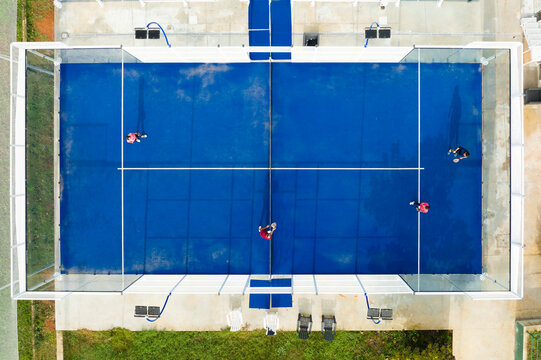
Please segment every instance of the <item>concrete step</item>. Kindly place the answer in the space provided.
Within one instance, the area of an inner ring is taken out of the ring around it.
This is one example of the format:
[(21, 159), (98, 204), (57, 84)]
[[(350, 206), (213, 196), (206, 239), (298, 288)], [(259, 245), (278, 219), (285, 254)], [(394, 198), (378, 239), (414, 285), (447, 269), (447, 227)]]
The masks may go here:
[(524, 29), (524, 32), (526, 36), (530, 35), (531, 34), (541, 34), (541, 28), (537, 27), (539, 28), (530, 28)]
[(535, 23), (528, 23), (522, 24), (522, 28), (526, 30), (527, 29), (535, 29), (539, 28), (539, 24), (537, 22)]
[(541, 62), (541, 46), (532, 46), (534, 47), (530, 47), (531, 52), (530, 53), (531, 59), (532, 61)]
[(521, 25), (523, 25), (527, 23), (537, 23), (537, 19), (534, 17), (528, 17), (524, 18), (521, 18)]
[(541, 40), (541, 33), (536, 33), (538, 34), (526, 34), (526, 39), (528, 43), (533, 42), (531, 41)]

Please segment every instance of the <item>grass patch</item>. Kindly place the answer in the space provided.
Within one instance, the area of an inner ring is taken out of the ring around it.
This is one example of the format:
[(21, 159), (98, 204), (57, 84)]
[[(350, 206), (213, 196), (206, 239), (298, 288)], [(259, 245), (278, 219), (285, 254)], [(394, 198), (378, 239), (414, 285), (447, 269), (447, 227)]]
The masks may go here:
[[(326, 342), (319, 333), (314, 331), (307, 341), (299, 340), (294, 332), (280, 332), (274, 337), (265, 336), (264, 331), (240, 332), (231, 332), (227, 330), (219, 332), (130, 331), (122, 328), (116, 328), (108, 331), (63, 331), (63, 343), (64, 359), (68, 360), (161, 359), (188, 360), (291, 359), (323, 359), (402, 360), (449, 360), (454, 359), (452, 355), (452, 333), (448, 331), (362, 331), (358, 332), (338, 331), (334, 342)], [(18, 301), (18, 334), (20, 359), (53, 359), (56, 355), (56, 336), (54, 320), (54, 301)]]
[(19, 0), (17, 4), (17, 41), (50, 41), (54, 40), (54, 34), (51, 34), (51, 27), (54, 23), (54, 8), (53, 1), (47, 0)]
[(32, 360), (35, 352), (35, 359), (52, 359), (56, 358), (56, 335), (54, 319), (54, 301), (30, 301), (17, 301), (18, 332), (18, 337), (19, 359), (24, 360)]
[(73, 360), (96, 359), (224, 359), (362, 359), (370, 360), (375, 359), (453, 359), (451, 346), (452, 342), (451, 331), (399, 331), (377, 332), (338, 332), (334, 341), (330, 343), (323, 340), (320, 334), (314, 332), (308, 341), (299, 340), (293, 332), (279, 332), (275, 337), (267, 337), (263, 331), (251, 332), (183, 332), (149, 331), (134, 332), (118, 328), (107, 331), (94, 332), (85, 330), (64, 332), (64, 358)]

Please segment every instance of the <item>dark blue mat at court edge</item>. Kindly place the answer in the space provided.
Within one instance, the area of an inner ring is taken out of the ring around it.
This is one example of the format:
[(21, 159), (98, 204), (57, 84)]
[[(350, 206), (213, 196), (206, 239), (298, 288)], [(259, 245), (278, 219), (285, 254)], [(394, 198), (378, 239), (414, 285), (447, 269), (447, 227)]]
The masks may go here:
[[(252, 0), (249, 4), (248, 16), (249, 38), (249, 46), (270, 46), (269, 13), (269, 0)], [(270, 53), (259, 53), (253, 52), (249, 54), (251, 60), (265, 60), (269, 59)]]
[[(291, 4), (290, 0), (274, 0), (270, 3), (271, 11), (271, 45), (273, 46), (290, 47), (292, 43), (292, 34), (291, 11)], [(291, 59), (291, 52), (283, 53), (277, 53), (273, 52), (271, 55), (273, 59)]]
[(260, 309), (270, 309), (270, 294), (250, 294), (249, 299), (249, 308)]
[(271, 297), (271, 306), (274, 308), (278, 308), (280, 307), (285, 308), (292, 307), (292, 295), (290, 294), (272, 294)]
[[(250, 308), (258, 308), (267, 309), (271, 307), (273, 308), (284, 307), (292, 307), (292, 294), (250, 294)], [(291, 279), (274, 279), (270, 280), (250, 280), (250, 286), (255, 288), (260, 287), (291, 287)]]

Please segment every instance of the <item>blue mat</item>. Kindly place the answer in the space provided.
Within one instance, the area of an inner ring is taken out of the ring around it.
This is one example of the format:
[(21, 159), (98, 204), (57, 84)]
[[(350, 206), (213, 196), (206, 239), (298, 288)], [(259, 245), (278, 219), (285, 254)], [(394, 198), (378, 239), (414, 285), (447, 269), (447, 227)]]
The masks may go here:
[[(266, 62), (246, 64), (125, 64), (124, 131), (121, 135), (120, 108), (120, 64), (65, 64), (61, 65), (60, 124), (62, 196), (61, 201), (61, 260), (64, 273), (119, 273), (121, 268), (121, 143), (124, 146), (124, 168), (203, 167), (252, 167), (264, 170), (145, 171), (124, 170), (124, 228), (125, 268), (128, 273), (268, 274), (271, 267), (274, 274), (417, 273), (417, 212), (407, 203), (417, 198), (417, 170), (376, 171), (274, 170), (272, 174), (272, 213), (278, 227), (271, 244), (257, 234), (257, 226), (268, 224), (269, 198), (268, 188), (269, 66)], [(417, 64), (310, 64), (274, 63), (273, 70), (272, 167), (277, 168), (304, 167), (417, 168), (418, 157)], [(477, 64), (423, 64), (421, 84), (421, 199), (431, 204), (430, 212), (421, 216), (421, 273), (481, 273), (481, 74)], [(457, 145), (470, 149), (471, 158), (454, 165), (446, 150)], [(147, 132), (149, 137), (136, 144), (126, 144), (122, 137), (131, 131)]]
[[(292, 32), (291, 9), (291, 5), (290, 0), (273, 0), (270, 5), (271, 7), (271, 46), (291, 47), (292, 43)], [(273, 52), (271, 55), (273, 59), (291, 59), (291, 53), (279, 53)]]
[[(249, 301), (249, 307), (252, 308), (265, 309), (283, 307), (292, 307), (292, 294), (250, 294)], [(250, 280), (250, 287), (291, 287), (291, 279), (273, 279), (271, 280)]]
[[(270, 15), (269, 12), (269, 1), (265, 0), (251, 0), (249, 6), (249, 42), (250, 46), (269, 46), (269, 41), (271, 46), (291, 46), (292, 42), (291, 5), (290, 0), (275, 0), (270, 3)], [(269, 59), (269, 53), (250, 53), (251, 60), (265, 60)], [(271, 53), (272, 59), (291, 59), (291, 54), (289, 53)], [(269, 16), (270, 18), (270, 28), (269, 25)]]
[[(248, 25), (249, 29), (249, 46), (270, 46), (269, 16), (269, 0), (254, 0), (249, 3), (248, 19), (249, 23)], [(250, 53), (250, 59), (255, 60), (268, 60), (270, 55), (269, 53)]]

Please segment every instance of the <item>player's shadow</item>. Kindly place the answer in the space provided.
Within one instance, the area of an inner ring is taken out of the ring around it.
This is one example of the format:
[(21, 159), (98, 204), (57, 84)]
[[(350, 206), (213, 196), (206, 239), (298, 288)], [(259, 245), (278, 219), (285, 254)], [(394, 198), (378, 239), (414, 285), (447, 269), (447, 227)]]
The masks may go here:
[(144, 83), (144, 76), (140, 76), (139, 79), (138, 105), (138, 111), (137, 124), (136, 131), (141, 134), (146, 134), (145, 129), (144, 122), (146, 117), (144, 103), (144, 88), (145, 90)]
[(459, 144), (459, 125), (461, 120), (462, 114), (462, 102), (460, 94), (459, 86), (457, 85), (454, 90), (453, 95), (448, 113), (449, 125), (449, 148), (456, 148)]

